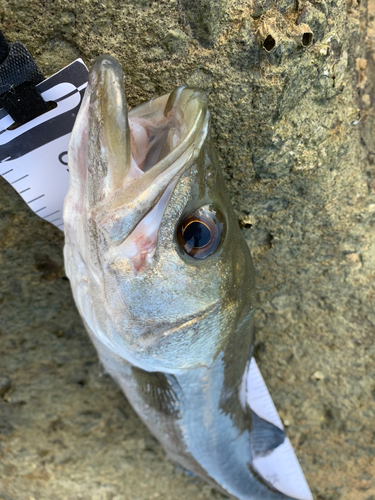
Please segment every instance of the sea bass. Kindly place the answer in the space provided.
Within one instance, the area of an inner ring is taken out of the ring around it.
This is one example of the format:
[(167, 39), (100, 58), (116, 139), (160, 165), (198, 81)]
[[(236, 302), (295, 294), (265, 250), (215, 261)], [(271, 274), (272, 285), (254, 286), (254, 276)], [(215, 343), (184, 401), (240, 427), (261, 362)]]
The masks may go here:
[(128, 111), (121, 68), (115, 59), (103, 55), (95, 61), (90, 71), (88, 85), (71, 137), (68, 156), (70, 184), (64, 207), (65, 237), (65, 265), (77, 306), (91, 339), (106, 370), (120, 386), (140, 417), (160, 442), (171, 459), (208, 481), (223, 493), (239, 500), (280, 500), (290, 498), (273, 489), (260, 478), (253, 466), (253, 457), (264, 456), (284, 442), (284, 432), (257, 416), (246, 404), (246, 382), (253, 341), (254, 277), (251, 257), (232, 208), (210, 139), (210, 122), (206, 96), (201, 91), (183, 87)]

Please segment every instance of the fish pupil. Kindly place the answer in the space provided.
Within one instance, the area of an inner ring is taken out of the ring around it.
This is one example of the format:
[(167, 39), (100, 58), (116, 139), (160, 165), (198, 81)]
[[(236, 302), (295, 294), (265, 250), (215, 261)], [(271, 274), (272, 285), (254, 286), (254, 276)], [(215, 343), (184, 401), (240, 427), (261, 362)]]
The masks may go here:
[(198, 221), (192, 221), (185, 229), (183, 235), (184, 240), (190, 247), (197, 248), (201, 248), (208, 244), (211, 238), (211, 233), (208, 227), (204, 224)]
[(187, 215), (183, 216), (176, 228), (176, 242), (181, 250), (191, 258), (201, 260), (205, 259), (215, 253), (224, 239), (226, 233), (225, 218), (221, 210), (213, 205), (204, 205)]

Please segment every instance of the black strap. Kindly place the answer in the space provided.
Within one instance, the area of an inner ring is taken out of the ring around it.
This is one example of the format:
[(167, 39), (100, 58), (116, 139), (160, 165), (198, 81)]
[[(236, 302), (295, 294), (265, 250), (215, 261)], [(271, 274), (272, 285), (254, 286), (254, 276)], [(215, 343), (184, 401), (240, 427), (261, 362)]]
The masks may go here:
[(51, 109), (49, 103), (45, 102), (42, 97), (36, 86), (39, 83), (45, 79), (32, 57), (24, 45), (18, 41), (10, 45), (0, 30), (0, 108), (3, 107), (9, 114), (15, 122), (16, 125), (21, 125)]
[(1, 31), (0, 32), (0, 64), (3, 63), (9, 52), (9, 48), (10, 48), (9, 44)]

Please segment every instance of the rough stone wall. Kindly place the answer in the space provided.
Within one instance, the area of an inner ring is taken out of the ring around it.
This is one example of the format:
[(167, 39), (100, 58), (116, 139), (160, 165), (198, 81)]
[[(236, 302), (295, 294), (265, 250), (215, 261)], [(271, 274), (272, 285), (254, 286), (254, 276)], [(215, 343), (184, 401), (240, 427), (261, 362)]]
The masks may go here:
[[(375, 123), (373, 82), (375, 74), (375, 0), (341, 0), (112, 0), (0, 0), (0, 26), (10, 41), (23, 41), (47, 77), (80, 55), (89, 66), (95, 57), (106, 52), (116, 57), (125, 68), (127, 93), (131, 107), (184, 83), (201, 87), (208, 93), (215, 141), (235, 209), (253, 254), (258, 285), (257, 340), (255, 354), (316, 500), (373, 500), (375, 496), (375, 366), (374, 362), (375, 312)], [(159, 498), (208, 500), (222, 497), (198, 479), (187, 477), (165, 458), (161, 449), (136, 416), (115, 385), (107, 376), (100, 378), (95, 353), (88, 340), (73, 303), (62, 262), (63, 237), (58, 230), (34, 216), (5, 181), (0, 182), (0, 430), (0, 498), (4, 500), (58, 499), (135, 500)]]

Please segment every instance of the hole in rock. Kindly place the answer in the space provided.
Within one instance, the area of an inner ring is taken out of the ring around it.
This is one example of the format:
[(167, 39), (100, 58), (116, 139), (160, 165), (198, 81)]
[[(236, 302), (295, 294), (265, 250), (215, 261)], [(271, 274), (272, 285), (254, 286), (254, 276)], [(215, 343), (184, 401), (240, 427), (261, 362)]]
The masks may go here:
[(313, 38), (313, 34), (310, 32), (306, 32), (303, 34), (302, 41), (303, 46), (310, 46), (312, 44)]
[(271, 36), (273, 35), (268, 35), (264, 41), (263, 44), (264, 49), (269, 52), (275, 47), (276, 43), (275, 39)]

